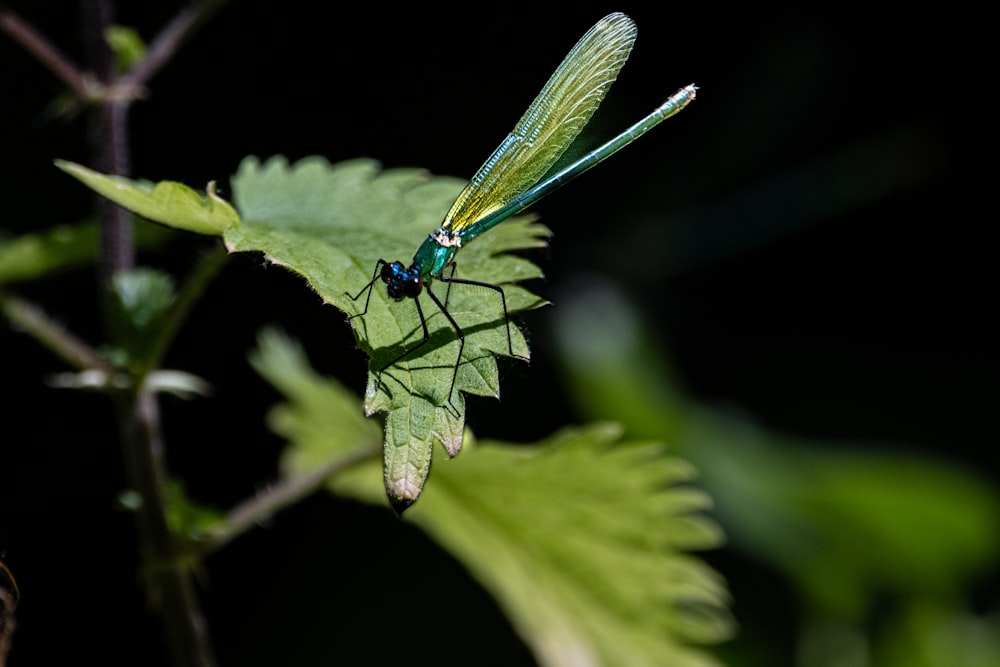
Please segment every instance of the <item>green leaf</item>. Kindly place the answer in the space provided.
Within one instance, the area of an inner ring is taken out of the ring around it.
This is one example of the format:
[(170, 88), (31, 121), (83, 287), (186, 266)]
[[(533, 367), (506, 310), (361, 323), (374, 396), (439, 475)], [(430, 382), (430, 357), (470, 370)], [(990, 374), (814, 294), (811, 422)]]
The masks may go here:
[(136, 30), (132, 27), (117, 25), (111, 25), (105, 31), (105, 40), (114, 55), (116, 68), (120, 72), (127, 71), (131, 66), (141, 60), (146, 51), (146, 45)]
[(732, 630), (724, 583), (716, 573), (686, 552), (719, 546), (722, 533), (701, 513), (711, 505), (707, 496), (688, 484), (695, 473), (690, 464), (666, 455), (663, 446), (647, 442), (621, 442), (618, 426), (601, 424), (563, 431), (533, 446), (483, 441), (457, 460), (436, 462), (435, 483), (429, 486), (422, 503), (413, 510), (412, 519), (448, 548), (498, 600), (515, 627), (543, 665), (715, 665), (708, 655), (690, 646), (727, 639)]
[(589, 418), (620, 421), (630, 433), (668, 441), (697, 465), (705, 485), (717, 503), (717, 512), (734, 546), (782, 569), (793, 579), (813, 609), (831, 617), (864, 618), (885, 595), (955, 595), (1000, 558), (1000, 494), (984, 479), (952, 462), (910, 455), (887, 443), (834, 443), (787, 437), (762, 429), (748, 420), (701, 407), (676, 388), (670, 362), (627, 300), (606, 287), (592, 285), (561, 301), (553, 317), (569, 391)]
[(266, 328), (258, 337), (258, 348), (249, 356), (252, 367), (288, 398), (288, 402), (274, 407), (267, 416), (269, 426), (276, 433), (303, 446), (286, 451), (282, 464), (284, 473), (287, 477), (295, 472), (320, 468), (333, 459), (363, 453), (365, 449), (374, 450), (382, 440), (382, 433), (377, 423), (365, 417), (354, 394), (341, 385), (318, 375), (312, 370), (302, 348), (278, 330)]
[(194, 501), (189, 498), (182, 483), (172, 479), (165, 485), (166, 515), (167, 523), (172, 532), (177, 536), (187, 545), (192, 545), (202, 540), (204, 536), (226, 522), (227, 518), (226, 513), (221, 510)]
[(975, 614), (950, 602), (924, 601), (912, 605), (894, 618), (888, 628), (882, 630), (871, 664), (883, 667), (994, 667), (1000, 663), (1000, 611), (995, 605), (984, 614)]
[(140, 216), (178, 229), (209, 235), (220, 235), (227, 229), (239, 225), (239, 215), (231, 205), (216, 194), (213, 182), (209, 184), (204, 195), (180, 183), (164, 181), (155, 184), (151, 182), (101, 174), (75, 163), (57, 160), (56, 166), (79, 180), (96, 192)]
[[(26, 234), (7, 239), (0, 238), (0, 284), (35, 279), (62, 271), (91, 265), (95, 262), (99, 249), (99, 226), (94, 221), (75, 225), (62, 225), (37, 233)], [(161, 244), (170, 238), (171, 233), (160, 226), (140, 221), (134, 225), (134, 235), (137, 246), (145, 248)]]
[[(722, 538), (717, 526), (705, 515), (711, 500), (691, 484), (694, 469), (652, 442), (621, 442), (619, 428), (601, 424), (563, 431), (535, 445), (467, 441), (463, 455), (452, 460), (436, 449), (434, 479), (408, 516), (454, 554), (496, 599), (542, 665), (673, 665), (681, 667), (717, 664), (705, 653), (692, 646), (726, 639), (732, 630), (726, 589), (719, 576), (689, 552), (718, 546)], [(287, 397), (269, 416), (273, 428), (289, 440), (280, 465), (285, 476), (308, 475), (360, 445), (362, 424), (372, 425), (350, 410), (350, 394), (333, 380), (317, 377), (297, 351), (287, 362), (266, 364), (268, 376)], [(344, 471), (329, 481), (330, 490), (381, 505), (386, 502), (376, 461)], [(411, 614), (410, 598), (398, 602)]]
[(174, 299), (174, 286), (171, 277), (157, 270), (146, 268), (138, 268), (131, 271), (116, 274), (111, 280), (110, 321), (112, 334), (117, 348), (125, 357), (117, 362), (134, 367), (145, 363), (154, 348), (168, 310)]
[[(268, 260), (303, 276), (323, 300), (352, 316), (364, 312), (366, 293), (357, 302), (351, 299), (365, 288), (379, 259), (407, 263), (418, 246), (439, 223), (464, 183), (452, 178), (432, 177), (417, 169), (382, 170), (373, 160), (357, 160), (332, 165), (320, 157), (308, 158), (291, 165), (280, 156), (263, 163), (251, 158), (244, 161), (233, 181), (234, 198), (243, 221), (225, 231), (225, 242), (232, 251), (262, 251)], [(464, 421), (463, 392), (487, 396), (499, 396), (499, 380), (495, 355), (509, 355), (507, 332), (500, 300), (492, 290), (454, 286), (447, 307), (467, 334), (450, 406), (449, 395), (458, 352), (458, 338), (445, 317), (425, 296), (421, 298), (429, 332), (429, 343), (385, 371), (378, 382), (378, 371), (393, 358), (422, 340), (422, 328), (413, 300), (391, 301), (380, 281), (372, 288), (367, 314), (350, 320), (361, 348), (370, 358), (365, 407), (367, 414), (385, 413), (384, 488), (396, 507), (402, 510), (418, 497), (429, 474), (433, 443), (439, 440), (453, 457), (461, 449)], [(512, 283), (541, 276), (539, 268), (506, 252), (543, 247), (549, 231), (525, 217), (509, 220), (459, 253), (457, 276), (504, 286), (510, 313), (541, 306), (546, 302)], [(528, 347), (513, 322), (510, 329), (514, 355), (528, 357)], [(446, 292), (440, 284), (437, 293), (443, 300)]]
[(773, 445), (786, 455), (787, 464), (802, 472), (795, 480), (786, 477), (777, 498), (809, 537), (794, 544), (799, 557), (786, 564), (804, 590), (824, 608), (861, 614), (877, 601), (873, 595), (882, 592), (948, 597), (960, 591), (979, 573), (989, 572), (1000, 555), (1000, 499), (990, 485), (950, 463), (876, 449), (859, 452), (845, 447), (834, 449), (778, 441)]

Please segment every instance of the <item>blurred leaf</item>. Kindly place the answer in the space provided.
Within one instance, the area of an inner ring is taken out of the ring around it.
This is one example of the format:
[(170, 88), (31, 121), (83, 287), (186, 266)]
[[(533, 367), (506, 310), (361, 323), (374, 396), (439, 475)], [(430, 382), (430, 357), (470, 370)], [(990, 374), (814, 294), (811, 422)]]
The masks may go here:
[[(167, 524), (173, 534), (178, 537), (187, 550), (180, 556), (194, 565), (196, 559), (197, 549), (193, 547), (219, 526), (226, 524), (227, 516), (224, 511), (193, 501), (189, 498), (182, 482), (170, 479), (164, 486), (164, 490)], [(132, 488), (121, 492), (118, 497), (119, 506), (127, 511), (136, 512), (142, 508), (144, 500), (141, 494)]]
[(952, 595), (966, 588), (975, 575), (994, 565), (1000, 552), (1000, 505), (995, 491), (974, 476), (946, 462), (920, 459), (883, 450), (865, 451), (801, 446), (786, 448), (790, 463), (804, 473), (784, 489), (787, 503), (800, 515), (798, 519), (811, 528), (809, 551), (805, 558), (785, 564), (795, 573), (803, 590), (828, 608), (863, 611), (884, 591), (925, 596)]
[(118, 25), (112, 25), (105, 30), (105, 39), (114, 56), (117, 71), (122, 72), (126, 71), (134, 64), (141, 60), (146, 51), (146, 44), (134, 28)]
[[(718, 527), (703, 513), (711, 504), (708, 496), (689, 484), (695, 473), (690, 465), (665, 453), (662, 446), (647, 442), (621, 442), (619, 429), (607, 424), (563, 431), (536, 445), (523, 446), (497, 442), (474, 443), (469, 435), (463, 456), (453, 459), (435, 449), (434, 476), (418, 505), (408, 515), (463, 562), (472, 574), (493, 594), (542, 665), (715, 665), (711, 657), (690, 646), (726, 639), (733, 628), (726, 607), (728, 596), (720, 577), (688, 552), (717, 546), (722, 540)], [(270, 424), (290, 441), (281, 461), (284, 476), (307, 475), (362, 443), (371, 424), (349, 409), (349, 394), (332, 379), (321, 379), (306, 367), (298, 351), (285, 362), (264, 363), (266, 374), (288, 399), (270, 414)], [(337, 475), (329, 483), (331, 490), (377, 504), (385, 503), (377, 462), (371, 461)], [(404, 596), (395, 612), (412, 613), (413, 599)], [(261, 355), (275, 359), (285, 353)]]
[(630, 434), (660, 439), (673, 445), (683, 430), (688, 402), (674, 382), (672, 368), (662, 349), (662, 345), (643, 323), (637, 311), (620, 293), (603, 283), (592, 280), (577, 283), (560, 299), (551, 319), (568, 390), (584, 412), (596, 419), (607, 419), (625, 424)]
[(939, 603), (924, 603), (911, 606), (898, 616), (893, 623), (880, 634), (873, 663), (883, 667), (995, 667), (1000, 664), (1000, 611), (994, 609), (991, 615), (976, 615), (966, 610)]
[(174, 286), (171, 277), (157, 270), (146, 268), (138, 268), (131, 271), (116, 274), (111, 280), (109, 317), (112, 336), (118, 351), (125, 356), (115, 362), (133, 367), (146, 362), (154, 348), (168, 311), (174, 299)]
[(183, 399), (189, 399), (206, 396), (211, 393), (211, 387), (207, 381), (195, 375), (182, 371), (163, 369), (151, 370), (146, 376), (145, 385), (151, 392), (168, 394)]
[[(357, 301), (350, 299), (370, 281), (378, 259), (407, 261), (429, 232), (437, 226), (464, 183), (455, 179), (432, 177), (417, 169), (382, 170), (373, 160), (358, 160), (332, 165), (321, 158), (308, 158), (291, 165), (281, 157), (262, 164), (252, 157), (244, 161), (233, 181), (234, 198), (242, 216), (242, 225), (228, 228), (224, 238), (231, 251), (262, 251), (269, 260), (303, 276), (324, 301), (353, 316), (365, 310), (365, 294)], [(395, 507), (401, 510), (418, 498), (429, 471), (434, 440), (440, 441), (453, 456), (461, 448), (464, 420), (463, 392), (488, 396), (499, 396), (499, 379), (494, 355), (509, 355), (506, 326), (500, 301), (491, 290), (454, 286), (447, 305), (467, 335), (452, 399), (457, 411), (448, 402), (458, 347), (456, 334), (446, 319), (429, 300), (422, 300), (431, 340), (417, 352), (387, 369), (377, 384), (377, 372), (388, 362), (423, 339), (419, 318), (412, 300), (393, 302), (380, 281), (372, 291), (366, 315), (350, 320), (360, 345), (371, 360), (365, 407), (367, 414), (385, 412), (384, 487)], [(541, 276), (533, 264), (505, 252), (544, 246), (547, 230), (524, 217), (506, 222), (460, 253), (458, 276), (503, 285), (510, 313), (543, 305), (544, 301), (511, 283)], [(515, 355), (528, 357), (528, 347), (513, 322), (510, 328)]]
[[(134, 386), (134, 377), (122, 372), (108, 372), (102, 369), (89, 369), (79, 372), (56, 373), (46, 377), (46, 383), (52, 388), (102, 391), (127, 389)], [(153, 393), (169, 394), (182, 399), (188, 399), (210, 395), (211, 388), (207, 381), (195, 375), (181, 371), (157, 369), (149, 372), (145, 377), (144, 386)], [(109, 351), (114, 363), (127, 364), (132, 360), (121, 349)]]
[(165, 486), (166, 502), (166, 518), (171, 531), (187, 543), (195, 543), (200, 541), (204, 535), (211, 532), (214, 528), (226, 522), (227, 517), (224, 511), (190, 500), (182, 483), (178, 481), (171, 481)]
[[(39, 233), (26, 234), (6, 239), (0, 237), (0, 284), (11, 282), (31, 280), (62, 271), (94, 264), (99, 250), (100, 232), (98, 225), (92, 221), (75, 225), (61, 225)], [(134, 237), (138, 247), (155, 247), (170, 238), (170, 232), (159, 226), (140, 221), (134, 225)]]
[[(250, 361), (255, 370), (287, 398), (288, 402), (280, 404), (270, 410), (267, 417), (269, 426), (273, 431), (297, 445), (286, 450), (282, 462), (284, 475), (289, 476), (295, 473), (321, 467), (334, 458), (353, 453), (382, 441), (382, 433), (376, 421), (365, 418), (356, 396), (341, 385), (316, 374), (311, 367), (301, 347), (278, 330), (267, 329), (258, 334), (258, 348), (250, 355)], [(376, 477), (376, 487), (381, 488)]]
[(204, 195), (185, 185), (169, 181), (162, 181), (158, 183), (102, 174), (71, 162), (56, 160), (56, 166), (77, 179), (99, 194), (140, 216), (175, 228), (203, 234), (221, 235), (226, 229), (240, 225), (239, 216), (234, 208), (215, 193), (214, 183), (209, 184)]
[(944, 462), (899, 453), (886, 445), (818, 442), (783, 437), (759, 428), (748, 420), (697, 405), (677, 389), (669, 361), (626, 300), (605, 285), (579, 286), (554, 312), (559, 351), (563, 356), (567, 388), (584, 413), (595, 419), (621, 420), (630, 434), (665, 440), (697, 465), (705, 485), (717, 503), (717, 514), (736, 546), (783, 569), (817, 609), (844, 617), (860, 618), (886, 592), (927, 595), (962, 590), (974, 575), (995, 562), (1000, 552), (1000, 497), (995, 489), (974, 474)]

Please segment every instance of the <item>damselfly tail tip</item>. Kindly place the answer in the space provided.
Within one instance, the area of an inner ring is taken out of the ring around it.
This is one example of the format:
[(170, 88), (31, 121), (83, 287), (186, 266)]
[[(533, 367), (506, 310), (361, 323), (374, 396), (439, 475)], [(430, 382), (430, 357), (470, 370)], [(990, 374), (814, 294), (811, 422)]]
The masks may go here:
[(693, 101), (696, 97), (699, 87), (692, 83), (679, 89), (668, 98), (657, 110), (661, 115), (660, 120), (670, 117), (684, 108)]

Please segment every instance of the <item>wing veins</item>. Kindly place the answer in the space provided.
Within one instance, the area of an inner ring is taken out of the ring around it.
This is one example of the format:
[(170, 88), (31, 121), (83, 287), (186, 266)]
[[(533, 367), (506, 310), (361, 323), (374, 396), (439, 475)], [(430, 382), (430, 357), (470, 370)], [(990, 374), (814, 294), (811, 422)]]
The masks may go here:
[(636, 36), (635, 23), (623, 14), (613, 14), (600, 21), (584, 35), (569, 53), (518, 122), (514, 129), (479, 169), (456, 200), (442, 224), (444, 228), (458, 234), (478, 220), (505, 205), (539, 181), (573, 142), (593, 116), (628, 57)]

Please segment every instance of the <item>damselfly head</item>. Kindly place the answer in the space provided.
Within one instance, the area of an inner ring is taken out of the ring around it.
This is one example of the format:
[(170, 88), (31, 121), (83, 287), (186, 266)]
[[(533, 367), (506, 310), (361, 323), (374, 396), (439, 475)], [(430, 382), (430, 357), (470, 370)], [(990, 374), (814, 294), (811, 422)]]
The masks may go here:
[(406, 269), (400, 261), (390, 263), (385, 263), (382, 268), (380, 278), (387, 286), (387, 292), (390, 297), (397, 301), (407, 298), (416, 298), (422, 290), (423, 280), (420, 276), (418, 271)]

